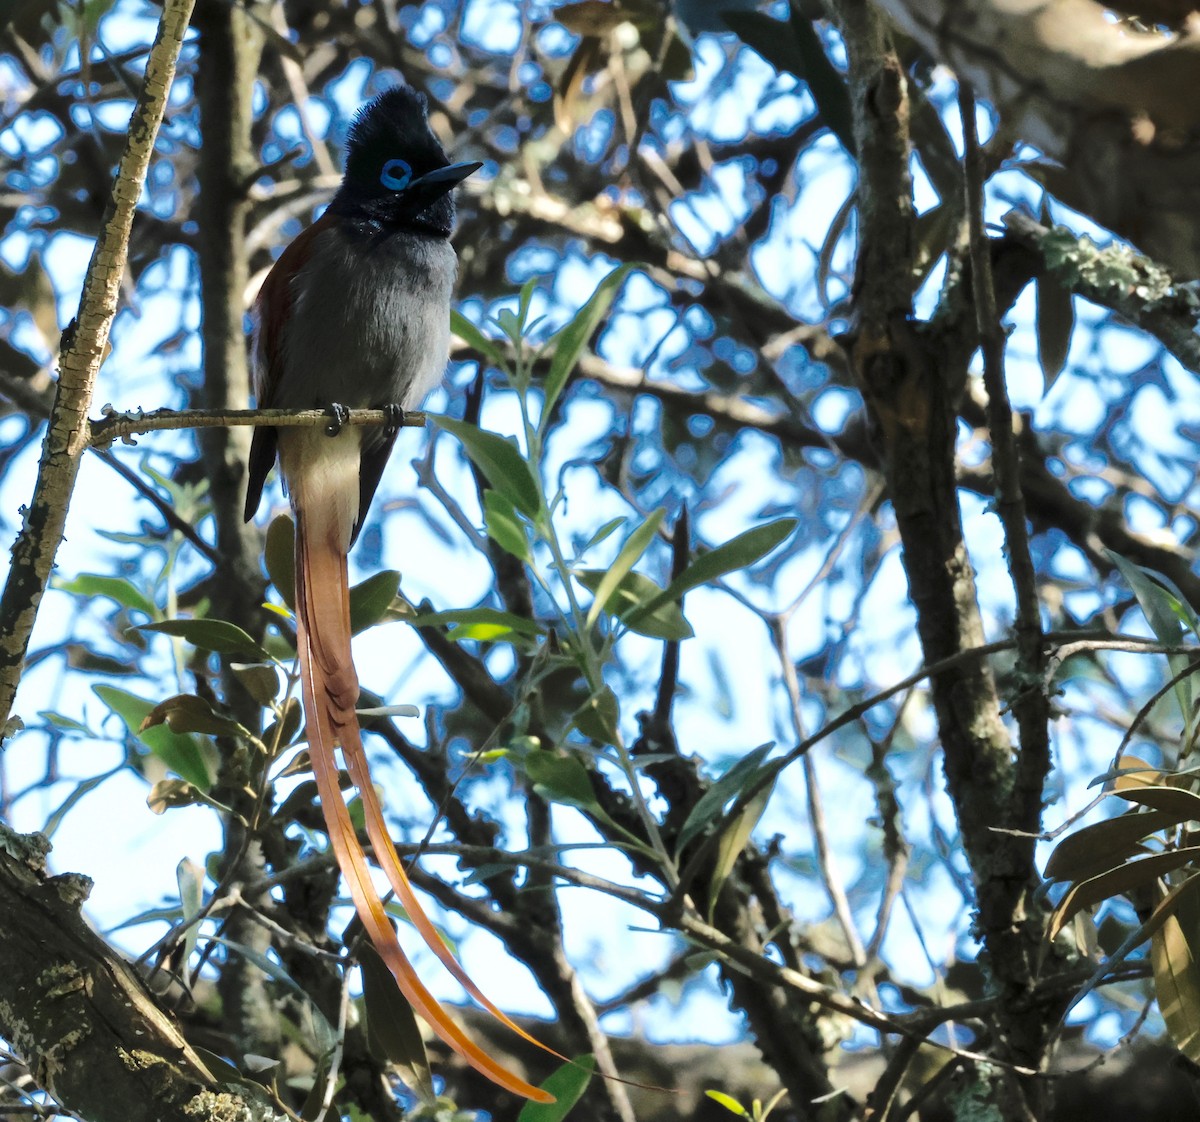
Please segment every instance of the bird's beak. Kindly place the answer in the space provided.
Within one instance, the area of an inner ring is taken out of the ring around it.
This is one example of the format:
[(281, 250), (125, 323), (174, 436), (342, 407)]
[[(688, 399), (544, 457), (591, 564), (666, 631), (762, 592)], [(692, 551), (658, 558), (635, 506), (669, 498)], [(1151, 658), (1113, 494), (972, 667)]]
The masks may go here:
[(460, 183), (483, 166), (482, 162), (465, 162), (447, 166), (422, 175), (410, 182), (404, 190), (405, 197), (419, 202), (422, 206), (427, 206), (449, 192)]

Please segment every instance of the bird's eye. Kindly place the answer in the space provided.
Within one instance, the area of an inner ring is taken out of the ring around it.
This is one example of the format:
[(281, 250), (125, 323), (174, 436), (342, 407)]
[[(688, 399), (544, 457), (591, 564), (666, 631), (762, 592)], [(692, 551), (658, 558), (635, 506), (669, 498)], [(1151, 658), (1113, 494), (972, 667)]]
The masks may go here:
[(406, 161), (399, 159), (392, 159), (385, 164), (380, 175), (380, 181), (382, 185), (391, 190), (400, 190), (407, 186), (412, 178), (412, 169)]

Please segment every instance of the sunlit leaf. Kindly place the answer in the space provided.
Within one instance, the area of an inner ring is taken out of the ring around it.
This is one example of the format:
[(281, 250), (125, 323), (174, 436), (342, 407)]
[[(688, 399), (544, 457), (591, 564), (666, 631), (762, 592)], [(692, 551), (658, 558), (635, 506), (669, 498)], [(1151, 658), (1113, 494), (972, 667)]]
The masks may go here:
[(749, 1119), (751, 1116), (741, 1104), (731, 1096), (723, 1092), (713, 1089), (706, 1089), (705, 1094), (735, 1115)]
[(125, 578), (96, 574), (81, 574), (70, 580), (54, 582), (54, 587), (62, 591), (76, 595), (92, 597), (105, 597), (113, 600), (124, 607), (141, 612), (152, 619), (158, 614), (154, 603), (139, 589)]

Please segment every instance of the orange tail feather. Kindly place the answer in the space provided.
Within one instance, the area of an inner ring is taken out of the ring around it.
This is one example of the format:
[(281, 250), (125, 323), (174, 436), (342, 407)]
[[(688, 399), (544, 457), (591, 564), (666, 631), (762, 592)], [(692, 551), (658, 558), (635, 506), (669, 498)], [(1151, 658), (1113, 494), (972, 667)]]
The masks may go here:
[(491, 1014), (524, 1039), (563, 1059), (522, 1029), (483, 994), (443, 942), (416, 897), (393, 846), (371, 779), (355, 711), (360, 689), (351, 658), (347, 558), (334, 533), (307, 524), (303, 511), (298, 509), (296, 545), (296, 610), (302, 694), (312, 764), (332, 849), (364, 927), (406, 999), (446, 1044), (489, 1079), (514, 1093), (537, 1102), (554, 1102), (553, 1096), (533, 1086), (498, 1062), (472, 1041), (422, 983), (397, 940), (379, 896), (339, 786), (335, 750), (340, 745), (350, 775), (361, 796), (369, 836), (376, 858), (421, 936), (456, 979)]

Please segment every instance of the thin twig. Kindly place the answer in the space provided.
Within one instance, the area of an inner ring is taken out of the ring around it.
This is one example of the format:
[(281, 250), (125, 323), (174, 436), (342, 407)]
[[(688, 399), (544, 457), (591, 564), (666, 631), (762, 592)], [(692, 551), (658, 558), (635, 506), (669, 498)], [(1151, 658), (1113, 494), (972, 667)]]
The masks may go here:
[(326, 410), (247, 409), (243, 410), (199, 409), (182, 410), (160, 409), (149, 413), (108, 411), (103, 418), (90, 422), (88, 441), (92, 446), (104, 446), (116, 440), (154, 431), (200, 428), (245, 427), (311, 427), (326, 426), (332, 429), (349, 426), (397, 425), (401, 427), (424, 427), (427, 415), (423, 412), (408, 412), (398, 419), (387, 409), (362, 409), (348, 410), (335, 418)]

